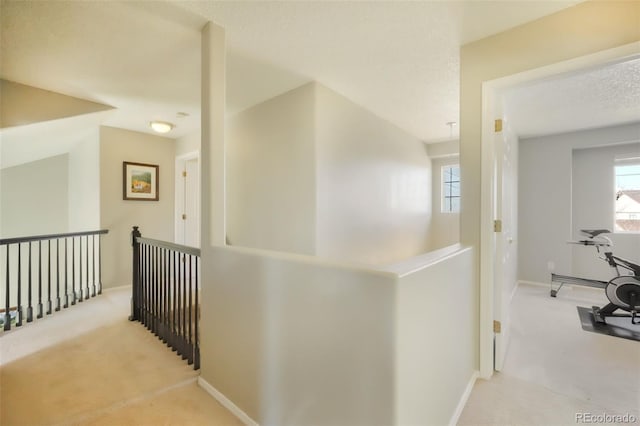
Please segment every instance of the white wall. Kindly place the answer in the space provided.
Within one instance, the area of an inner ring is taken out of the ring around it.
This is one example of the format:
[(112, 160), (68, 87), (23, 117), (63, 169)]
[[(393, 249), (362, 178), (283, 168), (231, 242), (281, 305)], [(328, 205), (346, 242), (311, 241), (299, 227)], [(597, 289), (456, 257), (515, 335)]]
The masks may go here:
[(5, 168), (0, 171), (0, 234), (3, 238), (61, 233), (68, 232), (69, 205), (68, 179), (69, 156), (65, 154), (12, 167)]
[[(174, 235), (174, 199), (175, 151), (174, 140), (153, 135), (104, 126), (100, 130), (100, 228), (110, 230), (103, 238), (102, 278), (104, 287), (110, 287), (131, 284), (131, 250), (130, 233), (134, 225), (139, 226), (143, 236), (172, 242)], [(123, 200), (123, 161), (146, 163), (159, 165), (159, 201), (141, 201)]]
[[(343, 264), (329, 263), (314, 257), (232, 247), (213, 247), (208, 261), (212, 283), (203, 294), (203, 306), (207, 307), (202, 337), (202, 379), (214, 387), (260, 425), (425, 425), (454, 423), (475, 377), (476, 353), (477, 306), (472, 274), (472, 250), (455, 247), (378, 269), (363, 269)], [(449, 318), (452, 306), (456, 306), (454, 321)]]
[[(584, 239), (578, 232), (582, 229), (603, 229), (614, 230), (615, 190), (615, 176), (614, 172), (615, 160), (617, 156), (640, 158), (640, 143), (616, 145), (595, 148), (573, 149), (572, 188), (572, 234), (574, 239)], [(611, 279), (614, 273), (606, 262), (598, 261), (596, 252), (592, 247), (572, 246), (572, 270), (576, 275), (605, 280)], [(640, 263), (640, 234), (620, 233), (608, 234), (614, 244), (613, 251), (615, 255)], [(640, 125), (637, 125), (637, 138), (640, 142)]]
[(369, 264), (383, 264), (429, 251), (429, 226), (431, 218), (431, 165), (424, 145), (421, 141), (322, 85), (315, 84), (316, 98), (317, 232), (317, 256)]
[(442, 212), (442, 168), (447, 165), (459, 164), (459, 158), (457, 155), (432, 159), (432, 220), (430, 230), (430, 249), (435, 250), (460, 242), (460, 212)]
[(68, 156), (68, 163), (69, 182), (68, 191), (69, 203), (68, 228), (69, 232), (75, 232), (95, 230), (99, 229), (100, 223), (100, 152), (99, 129), (97, 126), (94, 131), (83, 140), (70, 149)]
[[(585, 254), (595, 263), (599, 262), (587, 248), (571, 246), (565, 242), (578, 238), (578, 227), (582, 226), (612, 228), (612, 218), (599, 214), (596, 219), (590, 214), (608, 208), (606, 189), (599, 197), (600, 207), (593, 206), (592, 197), (595, 189), (607, 187), (600, 175), (607, 170), (590, 170), (583, 167), (579, 170), (573, 185), (578, 191), (576, 205), (572, 207), (573, 155), (574, 149), (616, 144), (637, 140), (640, 133), (640, 124), (627, 125), (520, 140), (519, 168), (519, 279), (549, 283), (548, 261), (554, 264), (556, 273), (565, 274), (591, 273), (590, 268), (584, 269), (584, 262), (573, 263), (573, 252)], [(620, 255), (628, 254), (624, 240), (629, 236), (615, 236), (615, 243), (620, 245)], [(612, 170), (609, 179), (613, 191)], [(572, 216), (576, 210), (576, 224)]]
[(460, 149), (459, 148), (459, 141), (454, 139), (438, 142), (426, 143), (426, 147), (429, 157), (433, 159), (438, 158), (442, 158), (455, 156), (459, 156)]
[(212, 255), (206, 260), (211, 274), (203, 292), (203, 319), (201, 351), (203, 355), (202, 378), (232, 401), (260, 425), (309, 425), (313, 424), (388, 425), (393, 423), (394, 301), (394, 280), (391, 274), (360, 270), (346, 266), (330, 265), (312, 257), (232, 247), (211, 249)]
[(476, 301), (476, 291), (473, 287), (473, 252), (455, 245), (456, 251), (445, 250), (424, 256), (420, 265), (416, 269), (407, 264), (398, 277), (396, 301), (395, 385), (395, 425), (436, 425), (455, 424), (463, 406), (465, 393), (470, 391), (475, 376), (477, 363), (476, 350), (477, 345), (476, 336), (478, 309)]
[(200, 151), (201, 139), (201, 132), (202, 131), (198, 130), (194, 132), (177, 139), (176, 138), (175, 145), (176, 157), (187, 154)]
[(315, 255), (325, 258), (372, 264), (387, 263), (428, 251), (431, 213), (431, 175), (430, 162), (422, 142), (322, 85), (310, 83), (237, 114), (228, 120), (227, 190), (228, 236), (233, 245)]
[(315, 254), (316, 186), (314, 144), (313, 85), (305, 85), (239, 113), (228, 120), (227, 165), (227, 234), (232, 245), (306, 254)]

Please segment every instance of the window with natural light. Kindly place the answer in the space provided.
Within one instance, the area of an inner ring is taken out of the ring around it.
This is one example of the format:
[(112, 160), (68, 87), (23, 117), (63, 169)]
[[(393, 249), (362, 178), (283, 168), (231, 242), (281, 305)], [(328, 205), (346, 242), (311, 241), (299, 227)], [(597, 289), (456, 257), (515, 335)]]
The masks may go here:
[(458, 213), (460, 210), (460, 167), (457, 165), (449, 165), (442, 167), (442, 213)]
[(615, 198), (615, 232), (627, 232), (640, 233), (640, 158), (617, 161), (615, 165), (615, 183), (616, 187)]

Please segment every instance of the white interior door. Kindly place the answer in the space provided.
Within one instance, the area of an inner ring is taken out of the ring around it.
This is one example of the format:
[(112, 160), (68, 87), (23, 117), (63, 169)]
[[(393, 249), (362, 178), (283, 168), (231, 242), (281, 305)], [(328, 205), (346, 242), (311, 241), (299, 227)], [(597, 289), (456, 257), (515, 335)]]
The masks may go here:
[(495, 322), (494, 333), (494, 368), (497, 372), (502, 369), (508, 345), (510, 332), (510, 307), (512, 296), (517, 284), (517, 245), (516, 241), (517, 231), (517, 157), (518, 141), (516, 135), (511, 132), (507, 122), (502, 122), (502, 131), (496, 132), (494, 141), (495, 157), (495, 202), (494, 209), (496, 221), (494, 268), (494, 318)]
[(175, 235), (175, 242), (179, 244), (195, 247), (200, 247), (200, 200), (199, 157), (191, 155), (183, 158), (178, 158), (176, 162), (176, 192), (175, 201), (176, 205), (175, 212), (176, 216)]

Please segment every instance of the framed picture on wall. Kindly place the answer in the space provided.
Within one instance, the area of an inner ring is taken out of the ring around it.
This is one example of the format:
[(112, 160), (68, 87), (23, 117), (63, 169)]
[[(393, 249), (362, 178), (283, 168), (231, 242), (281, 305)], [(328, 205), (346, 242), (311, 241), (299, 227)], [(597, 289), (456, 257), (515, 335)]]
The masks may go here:
[(123, 162), (123, 200), (159, 201), (159, 166), (150, 164), (127, 162)]

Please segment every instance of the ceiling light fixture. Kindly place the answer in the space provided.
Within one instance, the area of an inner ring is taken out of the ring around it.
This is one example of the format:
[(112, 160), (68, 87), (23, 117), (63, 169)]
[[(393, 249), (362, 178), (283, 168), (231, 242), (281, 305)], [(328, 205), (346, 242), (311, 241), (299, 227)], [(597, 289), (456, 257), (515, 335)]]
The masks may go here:
[(453, 121), (451, 121), (446, 123), (450, 130), (450, 138), (453, 138), (453, 129), (456, 125), (457, 127), (457, 122)]
[(150, 124), (151, 129), (158, 133), (167, 133), (172, 130), (175, 126), (174, 124), (168, 122), (160, 121), (151, 121)]

